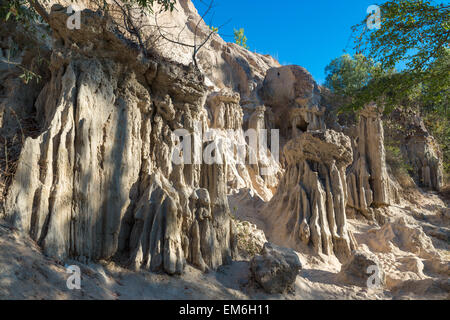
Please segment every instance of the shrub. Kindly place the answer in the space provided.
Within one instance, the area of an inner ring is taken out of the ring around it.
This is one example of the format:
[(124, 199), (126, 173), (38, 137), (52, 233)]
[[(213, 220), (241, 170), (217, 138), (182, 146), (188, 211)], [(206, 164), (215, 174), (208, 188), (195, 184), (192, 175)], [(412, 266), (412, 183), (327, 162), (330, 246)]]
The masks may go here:
[(238, 30), (234, 29), (234, 31), (235, 43), (245, 48), (245, 49), (249, 49), (249, 47), (247, 44), (247, 38), (244, 33), (244, 29), (242, 28), (241, 28)]

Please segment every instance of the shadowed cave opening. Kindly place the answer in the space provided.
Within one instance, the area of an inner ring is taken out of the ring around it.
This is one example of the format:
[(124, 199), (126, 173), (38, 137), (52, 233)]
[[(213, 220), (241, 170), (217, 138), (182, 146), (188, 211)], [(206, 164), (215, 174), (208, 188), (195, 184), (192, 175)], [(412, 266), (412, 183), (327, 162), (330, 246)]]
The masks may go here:
[(302, 116), (298, 122), (297, 121), (296, 128), (303, 133), (307, 131), (308, 129), (309, 123), (304, 120)]

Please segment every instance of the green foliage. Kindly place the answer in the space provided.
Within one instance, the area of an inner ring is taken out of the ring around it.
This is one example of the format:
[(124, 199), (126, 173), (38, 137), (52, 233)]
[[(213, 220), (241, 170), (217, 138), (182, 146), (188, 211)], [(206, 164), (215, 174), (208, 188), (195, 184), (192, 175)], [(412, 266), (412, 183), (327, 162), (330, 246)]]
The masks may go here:
[[(332, 61), (326, 68), (327, 77), (325, 85), (335, 94), (334, 103), (339, 103), (340, 105), (337, 115), (347, 110), (349, 114), (361, 108), (367, 103), (373, 101), (385, 106), (385, 113), (389, 114), (394, 108), (411, 109), (419, 111), (424, 120), (427, 128), (436, 139), (443, 153), (444, 169), (449, 175), (450, 171), (450, 124), (449, 93), (450, 50), (446, 49), (447, 54), (441, 57), (432, 64), (428, 71), (429, 76), (420, 84), (415, 83), (415, 76), (412, 71), (399, 73), (394, 70), (383, 71), (381, 64), (377, 64), (361, 55), (350, 56), (344, 55)], [(407, 134), (406, 128), (397, 128), (393, 122), (385, 121), (387, 128), (386, 133), (397, 133), (397, 136), (386, 139), (387, 160), (399, 176), (405, 173), (404, 160), (399, 155), (399, 147), (403, 137)]]
[(381, 74), (383, 73), (379, 65), (375, 65), (372, 61), (360, 54), (358, 54), (353, 57), (347, 54), (346, 54), (333, 60), (325, 69), (327, 75), (325, 85), (327, 87), (334, 93), (347, 96), (353, 95), (356, 92), (368, 85), (371, 80)]
[(400, 148), (400, 140), (395, 141), (386, 137), (385, 141), (386, 161), (394, 171), (401, 172), (405, 174), (413, 173), (413, 167), (407, 163), (406, 159), (404, 159), (403, 155)]
[(41, 20), (38, 14), (31, 8), (30, 8), (29, 4), (27, 0), (12, 0), (8, 1), (0, 1), (0, 21), (7, 21), (14, 20), (23, 24), (28, 27), (31, 21), (36, 21)]
[(384, 143), (386, 154), (386, 162), (391, 172), (402, 186), (411, 186), (412, 181), (410, 177), (414, 175), (414, 171), (412, 167), (404, 157), (404, 155), (401, 151), (402, 144), (407, 133), (407, 129), (403, 120), (403, 113), (401, 109), (396, 109), (392, 115), (385, 116), (383, 120), (384, 134)]
[(388, 168), (392, 171), (390, 172), (403, 187), (413, 187), (414, 185), (411, 175), (413, 171), (413, 169), (407, 162), (404, 158), (398, 145), (396, 144), (390, 144), (385, 141), (386, 163), (388, 164)]
[(450, 79), (450, 49), (446, 48), (443, 55), (434, 61), (425, 72), (408, 71), (398, 72), (394, 69), (383, 69), (382, 63), (376, 63), (360, 54), (354, 56), (344, 55), (333, 60), (325, 69), (327, 75), (325, 85), (334, 93), (347, 98), (345, 109), (352, 110), (358, 110), (368, 103), (373, 101), (385, 106), (386, 114), (398, 107), (418, 107), (431, 109), (436, 108), (447, 108), (449, 103)]
[(140, 8), (145, 9), (152, 11), (153, 5), (156, 3), (160, 5), (162, 5), (164, 11), (173, 11), (176, 0), (124, 0), (121, 2), (131, 4), (137, 4)]
[(35, 79), (38, 84), (41, 79), (41, 76), (37, 74), (32, 71), (21, 66), (18, 67), (24, 72), (18, 77), (26, 84), (27, 84), (31, 81)]
[[(41, 76), (32, 70), (25, 66), (20, 63), (16, 62), (24, 48), (14, 41), (14, 36), (8, 40), (8, 47), (5, 51), (4, 58), (0, 59), (1, 62), (7, 64), (11, 67), (15, 67), (21, 70), (22, 73), (18, 76), (22, 81), (27, 84), (34, 80), (38, 83), (42, 78)], [(5, 21), (16, 20), (16, 22), (23, 23), (24, 27), (28, 30), (30, 29), (31, 25), (24, 24), (30, 20), (23, 20), (23, 15), (27, 15), (31, 13), (21, 8), (16, 8), (15, 6), (11, 6), (8, 12), (4, 17)], [(42, 58), (39, 51), (38, 56), (35, 56), (36, 66), (41, 66), (43, 62), (46, 62), (46, 60)], [(33, 46), (33, 42), (27, 43), (27, 40), (24, 40), (22, 44), (26, 42), (25, 46), (29, 47), (29, 48)], [(36, 17), (31, 15), (28, 17), (33, 17), (34, 20)], [(0, 2), (0, 6), (4, 4)]]
[[(9, 65), (15, 67), (19, 68), (22, 72), (22, 73), (19, 77), (26, 85), (35, 79), (38, 84), (42, 77), (38, 74), (24, 66), (19, 63), (15, 62), (11, 60), (17, 57), (19, 53), (19, 48), (14, 42), (10, 43), (11, 47), (6, 51), (6, 60), (2, 59), (0, 61)], [(42, 65), (43, 62), (48, 62), (42, 58), (39, 53), (36, 60), (37, 65)]]
[(384, 69), (389, 69), (394, 67), (400, 61), (405, 61), (409, 70), (421, 71), (430, 67), (435, 59), (437, 59), (445, 54), (444, 50), (448, 45), (450, 29), (449, 12), (449, 6), (437, 5), (428, 0), (392, 0), (384, 3), (380, 6), (382, 23), (380, 30), (370, 30), (365, 27), (366, 21), (352, 28), (356, 31), (363, 28), (362, 32), (357, 38), (357, 49), (365, 51), (368, 57), (380, 62)]
[(398, 104), (402, 99), (407, 98), (421, 86), (428, 87), (428, 91), (423, 92), (423, 98), (430, 102), (439, 103), (443, 100), (448, 99), (449, 75), (448, 69), (439, 68), (436, 64), (438, 61), (448, 67), (450, 32), (450, 5), (439, 5), (427, 0), (391, 0), (380, 5), (381, 11), (381, 28), (377, 30), (368, 30), (365, 20), (352, 28), (357, 35), (355, 39), (356, 43), (355, 49), (371, 59), (381, 64), (382, 70), (391, 70), (399, 63), (403, 63), (407, 66), (403, 72), (392, 77), (387, 77), (372, 84), (375, 88), (371, 92), (371, 98), (383, 96), (389, 103)]
[(384, 105), (390, 110), (401, 102), (405, 95), (398, 95), (399, 87), (407, 83), (407, 74), (396, 73), (395, 70), (383, 70), (380, 64), (375, 64), (372, 60), (367, 58), (361, 54), (357, 54), (353, 57), (347, 54), (335, 59), (325, 68), (326, 76), (325, 86), (329, 88), (333, 93), (345, 98), (341, 110), (358, 110), (368, 103), (374, 101)]
[(247, 40), (248, 40), (244, 33), (244, 28), (240, 28), (239, 30), (234, 29), (234, 33), (235, 43), (245, 48), (245, 49), (249, 49), (249, 47), (247, 44)]
[(215, 33), (218, 33), (219, 32), (219, 28), (212, 26), (208, 26), (211, 31)]

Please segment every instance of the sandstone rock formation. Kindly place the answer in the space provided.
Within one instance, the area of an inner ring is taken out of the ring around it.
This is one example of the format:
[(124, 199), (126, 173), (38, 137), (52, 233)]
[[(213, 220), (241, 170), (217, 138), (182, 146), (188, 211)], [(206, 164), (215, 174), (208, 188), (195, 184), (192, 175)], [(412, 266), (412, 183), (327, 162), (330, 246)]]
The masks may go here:
[[(36, 26), (33, 33), (25, 29), (25, 27), (10, 21), (0, 23), (0, 143), (2, 147), (0, 151), (0, 204), (4, 202), (4, 198), (14, 175), (16, 162), (20, 154), (21, 148), (26, 136), (33, 135), (38, 131), (39, 124), (35, 120), (34, 102), (39, 94), (48, 75), (48, 71), (45, 67), (45, 62), (49, 57), (49, 48), (40, 26)], [(41, 81), (31, 81), (24, 83), (25, 70), (33, 71), (40, 76)], [(1, 205), (0, 212), (4, 209)]]
[(354, 146), (354, 161), (347, 171), (348, 199), (348, 206), (351, 210), (355, 209), (371, 220), (375, 219), (373, 209), (389, 205), (395, 197), (396, 191), (390, 181), (386, 167), (384, 143), (384, 134), (380, 110), (376, 105), (368, 105), (360, 113), (360, 117), (357, 130), (357, 137)]
[(254, 257), (251, 262), (251, 268), (252, 274), (257, 283), (260, 284), (265, 291), (272, 294), (279, 293), (284, 293), (288, 290), (291, 289), (302, 266), (298, 257), (292, 249), (282, 248), (270, 243), (266, 243), (260, 255)]
[[(0, 234), (9, 241), (0, 240), (2, 248), (12, 248), (19, 235), (37, 256), (43, 253), (41, 265), (51, 261), (59, 263), (59, 272), (64, 273), (61, 262), (103, 263), (111, 273), (117, 267), (147, 270), (181, 277), (129, 272), (130, 277), (148, 278), (139, 289), (161, 278), (184, 292), (185, 279), (192, 280), (194, 290), (203, 286), (209, 297), (222, 296), (209, 284), (221, 282), (220, 290), (234, 297), (251, 297), (245, 290), (251, 275), (268, 292), (285, 294), (297, 285), (297, 297), (318, 297), (315, 292), (330, 290), (329, 297), (389, 297), (389, 293), (371, 296), (366, 289), (370, 266), (378, 266), (386, 289), (403, 294), (416, 285), (421, 294), (448, 289), (448, 205), (439, 200), (435, 192), (423, 205), (402, 204), (391, 206), (398, 196), (386, 169), (381, 116), (376, 105), (364, 108), (354, 132), (336, 122), (332, 96), (323, 102), (324, 92), (304, 68), (297, 66), (280, 66), (272, 57), (250, 52), (236, 44), (225, 43), (216, 33), (197, 55), (198, 71), (192, 63), (192, 49), (161, 39), (154, 27), (155, 13), (141, 19), (151, 26), (143, 32), (152, 45), (147, 54), (139, 51), (132, 35), (120, 32), (100, 12), (82, 11), (82, 30), (66, 29), (66, 6), (54, 6), (49, 17), (53, 40), (39, 40), (12, 61), (35, 68), (42, 55), (50, 62), (40, 70), (41, 82), (25, 85), (18, 79), (21, 69), (0, 61)], [(439, 190), (442, 183), (441, 155), (422, 123), (405, 140), (403, 150), (423, 186)], [(200, 18), (191, 0), (178, 0), (173, 12), (159, 13), (157, 3), (154, 11), (170, 37), (179, 34), (185, 43), (208, 36), (210, 29)], [(0, 24), (0, 59), (5, 57), (15, 41), (23, 48), (23, 36), (8, 24)], [(281, 162), (270, 149), (278, 139), (265, 129), (280, 129)], [(191, 150), (178, 148), (188, 137), (175, 134), (182, 128), (192, 137)], [(195, 161), (206, 148), (217, 162)], [(256, 146), (267, 144), (267, 148), (260, 149), (250, 142), (246, 129), (255, 131)], [(19, 274), (24, 279), (32, 264), (27, 258), (27, 264)], [(214, 269), (235, 259), (240, 260), (216, 273)], [(19, 250), (14, 256), (17, 268), (22, 268), (21, 254)], [(6, 292), (7, 280), (0, 282), (0, 297)], [(69, 5), (71, 0), (51, 1), (46, 3)], [(174, 156), (194, 161), (182, 163), (172, 161)], [(34, 39), (48, 31), (38, 26)], [(8, 255), (3, 251), (0, 262), (5, 267)], [(89, 7), (90, 0), (76, 1), (82, 7)], [(240, 162), (237, 154), (245, 150), (245, 162)], [(298, 256), (306, 267), (300, 278), (296, 278), (302, 266)], [(6, 274), (14, 279), (14, 268), (9, 268)], [(355, 220), (361, 212), (367, 219)], [(107, 284), (113, 294), (117, 288)]]
[[(257, 93), (268, 69), (274, 67), (280, 67), (279, 63), (271, 56), (254, 53), (234, 43), (225, 42), (218, 34), (213, 34), (210, 39), (197, 54), (197, 62), (201, 71), (205, 76), (207, 85), (212, 87), (214, 92), (227, 88), (240, 94), (242, 105), (251, 104), (260, 100)], [(208, 37), (211, 31), (210, 27), (203, 20), (191, 0), (178, 0), (175, 4), (175, 9), (171, 12), (159, 12), (159, 5), (155, 3), (154, 8), (154, 14), (149, 14), (149, 20), (145, 23), (150, 26), (145, 31), (155, 43), (153, 50), (167, 59), (174, 60), (186, 65), (192, 62), (192, 48), (184, 47), (162, 38), (155, 27), (156, 17), (159, 25), (167, 35), (172, 35), (175, 40), (179, 37), (186, 43), (194, 44), (195, 38), (200, 41)], [(219, 25), (226, 21), (217, 21)]]
[(56, 37), (51, 62), (52, 77), (41, 93), (36, 103), (39, 122), (45, 124), (37, 138), (26, 138), (6, 203), (6, 217), (19, 229), (31, 235), (47, 254), (62, 259), (73, 257), (82, 261), (104, 259), (129, 253), (129, 261), (138, 267), (144, 267), (156, 271), (163, 270), (170, 274), (181, 273), (187, 260), (203, 269), (216, 267), (231, 260), (235, 245), (226, 195), (226, 165), (175, 165), (170, 161), (176, 142), (173, 130), (183, 128), (193, 131), (195, 120), (207, 126), (207, 116), (203, 107), (207, 92), (202, 76), (189, 68), (165, 60), (153, 61), (141, 57), (111, 30), (105, 20), (96, 13), (85, 10), (82, 15), (83, 30), (71, 31), (65, 28), (66, 12), (57, 8), (51, 12), (51, 26)]
[(304, 250), (310, 246), (315, 254), (336, 255), (342, 259), (347, 258), (355, 247), (354, 241), (348, 231), (345, 212), (347, 197), (345, 169), (352, 161), (352, 151), (349, 137), (331, 130), (308, 132), (303, 134), (287, 143), (284, 149), (287, 165), (285, 174), (279, 185), (276, 193), (266, 208), (262, 212), (268, 228), (267, 232), (270, 240), (280, 245), (285, 245), (298, 250)]
[[(442, 254), (442, 250), (435, 247), (434, 243), (436, 239), (431, 240), (431, 237), (424, 232), (424, 228), (415, 219), (408, 215), (404, 215), (399, 217), (390, 219), (381, 227), (370, 229), (363, 234), (357, 235), (361, 247), (365, 248), (365, 252), (372, 252), (377, 258), (381, 268), (385, 274), (386, 284), (385, 288), (394, 292), (401, 291), (407, 291), (405, 286), (409, 286), (408, 290), (413, 291), (411, 287), (415, 282), (418, 288), (423, 286), (424, 281), (429, 284), (425, 287), (433, 286), (440, 283), (449, 276), (450, 272), (448, 260)], [(436, 244), (441, 248), (443, 245)]]
[(266, 107), (264, 106), (257, 106), (254, 110), (250, 117), (248, 121), (248, 128), (249, 128), (253, 129), (259, 133), (260, 131), (266, 127), (265, 122), (265, 115)]
[(411, 109), (395, 108), (389, 116), (389, 119), (392, 124), (388, 129), (390, 129), (392, 137), (389, 138), (397, 141), (401, 152), (402, 158), (409, 166), (408, 171), (414, 180), (417, 186), (437, 191), (441, 190), (444, 184), (443, 171), (443, 154), (438, 143), (428, 130), (421, 115), (417, 110)]
[(405, 138), (405, 142), (401, 148), (406, 159), (413, 168), (420, 186), (438, 191), (443, 187), (443, 173), (442, 154), (438, 145), (434, 138), (428, 132), (421, 118), (415, 115), (408, 127), (409, 135)]
[(346, 263), (342, 265), (341, 270), (337, 277), (342, 283), (364, 287), (370, 286), (382, 288), (386, 285), (386, 276), (382, 268), (382, 266), (375, 256), (363, 251), (353, 251), (351, 258)]
[(276, 127), (281, 129), (283, 134), (289, 137), (297, 137), (300, 133), (312, 130), (325, 129), (324, 119), (323, 117), (325, 110), (320, 105), (321, 96), (319, 87), (310, 74), (303, 68), (299, 66), (285, 66), (269, 69), (264, 80), (260, 93), (265, 105), (272, 108), (276, 116), (275, 123)]
[(395, 241), (396, 246), (403, 251), (407, 252), (411, 252), (423, 259), (431, 259), (440, 258), (440, 255), (437, 253), (431, 240), (424, 232), (422, 228), (413, 223), (411, 218), (402, 217), (397, 219), (378, 228), (369, 230), (367, 244), (375, 252), (391, 252), (391, 242)]
[(211, 127), (221, 129), (232, 129), (237, 130), (242, 128), (243, 114), (242, 108), (239, 106), (240, 101), (240, 95), (229, 90), (223, 90), (221, 91), (212, 93), (208, 98), (207, 103), (211, 109), (213, 121)]

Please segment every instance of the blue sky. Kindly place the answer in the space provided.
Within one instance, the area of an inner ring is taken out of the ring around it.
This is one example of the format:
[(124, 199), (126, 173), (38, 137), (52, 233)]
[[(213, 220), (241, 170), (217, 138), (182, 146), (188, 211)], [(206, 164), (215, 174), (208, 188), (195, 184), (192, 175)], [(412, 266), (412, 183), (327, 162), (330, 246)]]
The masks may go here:
[[(233, 29), (244, 28), (250, 50), (274, 56), (284, 65), (295, 64), (305, 67), (319, 83), (323, 83), (325, 79), (324, 67), (334, 58), (340, 56), (348, 43), (347, 53), (353, 53), (353, 46), (349, 39), (351, 32), (351, 27), (366, 18), (366, 10), (370, 5), (385, 2), (381, 0), (283, 0), (279, 1), (271, 0), (215, 0), (215, 6), (211, 14), (205, 18), (205, 22), (212, 25), (219, 26), (231, 19), (229, 23), (221, 29), (220, 33), (227, 42), (233, 42)], [(192, 0), (201, 14), (206, 11), (208, 0)]]

